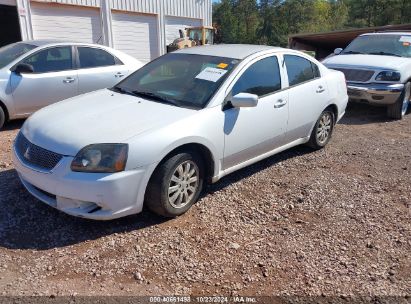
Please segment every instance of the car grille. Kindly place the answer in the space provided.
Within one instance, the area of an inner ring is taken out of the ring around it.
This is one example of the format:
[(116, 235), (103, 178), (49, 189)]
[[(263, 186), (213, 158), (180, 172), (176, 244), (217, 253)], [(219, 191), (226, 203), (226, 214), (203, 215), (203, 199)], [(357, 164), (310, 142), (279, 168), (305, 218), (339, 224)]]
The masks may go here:
[(339, 68), (332, 68), (334, 69), (343, 72), (347, 81), (360, 82), (365, 82), (369, 81), (374, 74), (374, 71), (370, 70), (351, 69)]
[(63, 156), (54, 152), (49, 151), (31, 143), (30, 141), (26, 139), (24, 135), (20, 132), (17, 137), (15, 143), (15, 149), (17, 154), (22, 162), (26, 164), (37, 168), (42, 170), (46, 170), (51, 171), (59, 162)]

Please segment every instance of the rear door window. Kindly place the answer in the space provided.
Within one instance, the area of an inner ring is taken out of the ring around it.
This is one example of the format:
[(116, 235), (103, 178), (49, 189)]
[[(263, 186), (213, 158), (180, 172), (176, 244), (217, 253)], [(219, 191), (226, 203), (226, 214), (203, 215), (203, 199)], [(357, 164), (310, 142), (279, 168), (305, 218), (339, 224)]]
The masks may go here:
[(109, 53), (101, 49), (97, 48), (82, 47), (78, 47), (79, 63), (81, 69), (90, 68), (104, 67), (109, 66), (116, 65), (117, 61), (115, 57)]
[(306, 59), (302, 57), (295, 55), (284, 55), (285, 65), (286, 65), (289, 83), (289, 86), (293, 86), (311, 80), (315, 78), (320, 77), (320, 73), (317, 65)]

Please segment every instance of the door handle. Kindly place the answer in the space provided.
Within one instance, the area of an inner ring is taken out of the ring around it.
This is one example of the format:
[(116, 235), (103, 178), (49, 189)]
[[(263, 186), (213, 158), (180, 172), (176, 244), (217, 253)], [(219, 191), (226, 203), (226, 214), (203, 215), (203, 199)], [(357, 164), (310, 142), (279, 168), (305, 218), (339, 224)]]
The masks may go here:
[(115, 73), (115, 77), (116, 77), (120, 78), (124, 76), (124, 74), (120, 72), (119, 71), (116, 75)]
[(321, 93), (325, 91), (325, 88), (323, 86), (319, 86), (316, 91), (317, 93)]
[(68, 77), (62, 81), (64, 82), (62, 83), (70, 84), (68, 83), (72, 83), (76, 80), (74, 78)]
[(274, 104), (274, 108), (280, 108), (286, 105), (287, 103), (287, 101), (282, 99), (280, 99)]

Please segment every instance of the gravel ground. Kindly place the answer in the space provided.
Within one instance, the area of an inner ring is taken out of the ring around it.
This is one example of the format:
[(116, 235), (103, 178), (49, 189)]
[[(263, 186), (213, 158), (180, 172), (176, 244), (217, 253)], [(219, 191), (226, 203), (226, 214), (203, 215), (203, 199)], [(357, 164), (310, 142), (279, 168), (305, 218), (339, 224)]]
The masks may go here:
[(146, 210), (141, 214), (109, 222), (96, 222), (70, 217), (43, 204), (28, 194), (19, 181), (10, 158), (12, 142), (22, 122), (12, 122), (0, 135), (0, 295), (168, 295), (172, 294), (219, 295), (316, 295), (411, 296), (411, 113), (403, 121), (386, 121), (383, 109), (351, 104), (346, 116), (336, 128), (332, 141), (324, 150), (315, 152), (305, 147), (294, 148), (230, 175), (208, 188), (201, 200), (186, 214), (176, 219), (164, 220)]

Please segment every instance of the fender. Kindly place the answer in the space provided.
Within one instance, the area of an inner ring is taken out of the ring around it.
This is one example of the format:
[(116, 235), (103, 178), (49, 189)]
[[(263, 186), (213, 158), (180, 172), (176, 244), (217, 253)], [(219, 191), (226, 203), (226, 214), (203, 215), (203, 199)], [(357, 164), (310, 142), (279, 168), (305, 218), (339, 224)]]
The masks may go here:
[(11, 119), (17, 118), (16, 117), (16, 115), (13, 100), (12, 91), (9, 79), (10, 79), (10, 74), (11, 72), (7, 70), (7, 72), (0, 72), (0, 103), (3, 104), (6, 109), (9, 121)]

